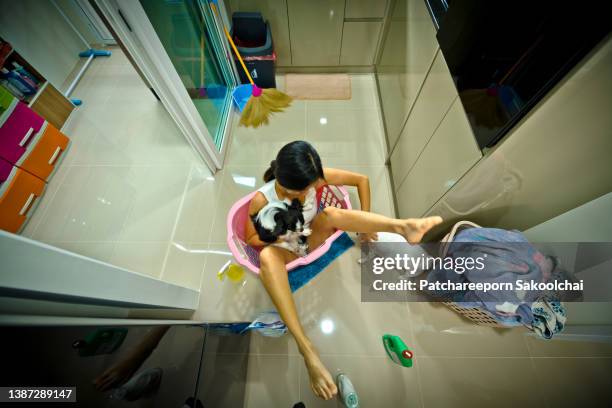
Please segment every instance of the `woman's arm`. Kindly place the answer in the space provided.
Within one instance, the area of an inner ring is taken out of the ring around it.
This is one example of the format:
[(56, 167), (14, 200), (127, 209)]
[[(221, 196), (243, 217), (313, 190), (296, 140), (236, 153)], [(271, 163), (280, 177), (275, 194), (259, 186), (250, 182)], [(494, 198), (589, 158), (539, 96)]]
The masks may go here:
[(260, 240), (252, 221), (250, 216), (258, 213), (267, 203), (266, 199), (262, 193), (257, 193), (253, 198), (250, 203), (248, 212), (249, 216), (247, 219), (245, 229), (245, 235), (247, 244), (251, 246), (256, 246), (258, 247), (267, 245), (268, 244)]
[(328, 168), (324, 168), (324, 175), (327, 182), (332, 185), (340, 185), (353, 186), (357, 188), (360, 202), (360, 207), (362, 211), (370, 211), (370, 189), (369, 180), (366, 175), (338, 169)]

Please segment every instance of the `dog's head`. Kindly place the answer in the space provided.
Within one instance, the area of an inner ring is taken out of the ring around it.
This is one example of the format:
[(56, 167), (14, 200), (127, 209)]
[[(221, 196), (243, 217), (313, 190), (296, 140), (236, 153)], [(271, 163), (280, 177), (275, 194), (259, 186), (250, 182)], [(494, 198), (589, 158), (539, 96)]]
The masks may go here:
[(302, 209), (302, 205), (298, 199), (294, 199), (290, 205), (283, 202), (271, 202), (264, 206), (256, 215), (250, 216), (261, 241), (269, 243), (276, 242), (279, 238), (282, 239), (292, 234), (301, 234), (304, 230), (304, 219)]

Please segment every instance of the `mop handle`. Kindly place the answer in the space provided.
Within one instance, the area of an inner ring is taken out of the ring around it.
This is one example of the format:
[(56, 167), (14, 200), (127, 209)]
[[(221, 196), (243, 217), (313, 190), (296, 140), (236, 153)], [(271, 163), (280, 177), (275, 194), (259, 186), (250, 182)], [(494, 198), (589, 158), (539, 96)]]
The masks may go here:
[[(226, 36), (233, 50), (238, 58), (245, 73), (250, 82), (251, 85), (255, 85), (253, 80), (243, 60), (232, 39), (227, 29), (223, 23), (223, 28)], [(217, 16), (222, 20), (219, 15), (213, 0), (209, 3), (211, 7)]]

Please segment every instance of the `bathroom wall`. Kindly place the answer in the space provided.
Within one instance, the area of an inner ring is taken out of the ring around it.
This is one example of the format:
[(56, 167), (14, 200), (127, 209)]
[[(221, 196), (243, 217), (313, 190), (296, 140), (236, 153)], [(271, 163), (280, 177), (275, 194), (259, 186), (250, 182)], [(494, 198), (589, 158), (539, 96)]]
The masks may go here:
[[(585, 253), (585, 249), (594, 248), (579, 243), (592, 242), (612, 242), (612, 218), (608, 215), (612, 214), (612, 192), (578, 207), (523, 232), (531, 242), (542, 243), (563, 242), (563, 246), (549, 246), (554, 249), (562, 250), (562, 253), (548, 253), (558, 257), (561, 263), (567, 268), (576, 272), (579, 279), (599, 282), (598, 289), (611, 294), (612, 282), (612, 276), (609, 272), (612, 265), (609, 253), (601, 254)], [(571, 325), (592, 326), (608, 326), (608, 332), (612, 334), (612, 302), (567, 302), (566, 306)]]
[(429, 15), (424, 0), (397, 0), (390, 3), (391, 10), (386, 33), (381, 45), (381, 53), (380, 60), (376, 65), (376, 74), (386, 133), (389, 153), (394, 149), (412, 107), (416, 99), (439, 48), (437, 41), (435, 28)]
[(278, 72), (371, 72), (378, 48), (380, 33), (384, 23), (387, 4), (387, 0), (312, 0), (308, 1), (298, 0), (226, 0), (229, 12), (250, 12), (259, 11), (270, 24), (277, 59), (276, 68)]
[(495, 147), (489, 152), (468, 172), (433, 206), (425, 214), (440, 215), (445, 219), (446, 223), (431, 234), (432, 238), (458, 220), (468, 219), (482, 225), (523, 230), (538, 224), (612, 191), (612, 75), (612, 36), (608, 36), (579, 64)]
[(62, 86), (69, 75), (79, 60), (78, 53), (86, 47), (57, 10), (51, 1), (27, 0), (0, 0), (0, 36), (5, 40), (11, 43), (14, 48), (54, 86), (58, 89), (63, 91)]

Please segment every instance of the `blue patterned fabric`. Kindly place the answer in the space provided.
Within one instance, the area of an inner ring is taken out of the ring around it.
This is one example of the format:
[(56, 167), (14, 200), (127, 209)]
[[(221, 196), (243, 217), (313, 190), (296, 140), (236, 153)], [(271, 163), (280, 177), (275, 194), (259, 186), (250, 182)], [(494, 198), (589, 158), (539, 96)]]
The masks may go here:
[(326, 253), (310, 264), (299, 267), (289, 272), (289, 283), (293, 293), (307, 283), (322, 271), (334, 260), (355, 244), (345, 231), (332, 244), (330, 248)]
[(546, 339), (552, 338), (554, 334), (561, 332), (564, 328), (567, 317), (566, 316), (566, 311), (562, 303), (546, 297), (533, 303), (531, 308), (533, 315), (532, 327), (535, 333)]
[[(514, 282), (518, 279), (538, 282), (575, 281), (574, 277), (558, 264), (554, 258), (543, 256), (520, 232), (493, 228), (471, 228), (460, 232), (449, 246), (447, 256), (455, 258), (486, 257), (486, 268), (468, 270), (460, 274), (451, 269), (440, 268), (432, 270), (427, 277), (429, 282), (448, 281), (457, 283), (468, 282), (499, 283)], [(536, 291), (502, 290), (490, 291), (469, 290), (465, 291), (428, 291), (434, 296), (450, 299), (462, 307), (478, 308), (487, 311), (500, 323), (507, 326), (525, 325), (533, 329), (539, 336), (548, 339), (562, 330), (566, 320), (564, 307), (558, 300), (560, 294), (549, 291)]]

